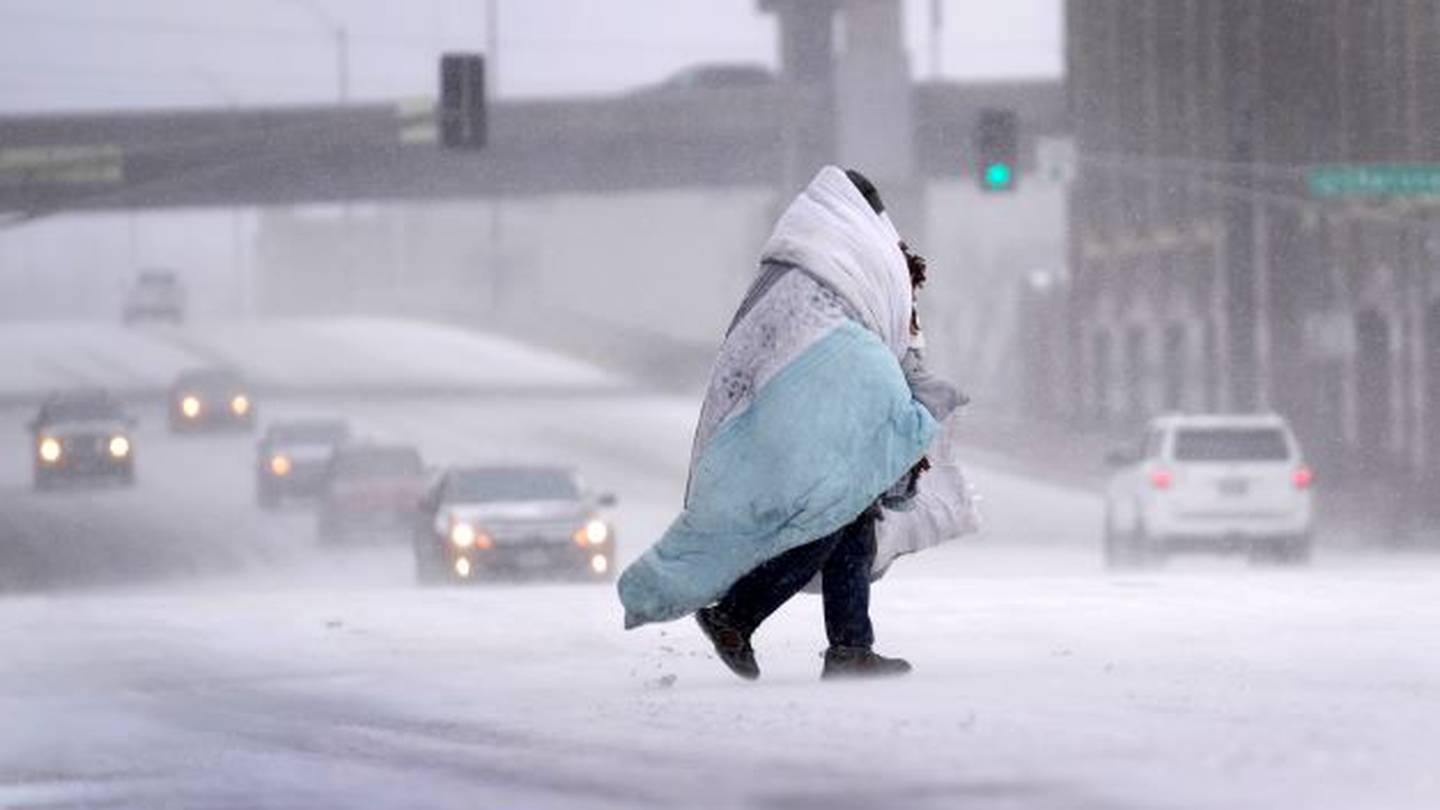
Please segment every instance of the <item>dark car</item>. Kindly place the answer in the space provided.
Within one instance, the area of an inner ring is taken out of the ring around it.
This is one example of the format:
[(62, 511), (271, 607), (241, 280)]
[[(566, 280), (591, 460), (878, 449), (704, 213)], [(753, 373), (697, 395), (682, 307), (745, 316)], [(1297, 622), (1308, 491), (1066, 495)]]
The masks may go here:
[(719, 90), (749, 89), (772, 87), (777, 83), (776, 75), (763, 65), (743, 63), (717, 63), (696, 65), (685, 68), (673, 74), (660, 83), (642, 88), (637, 92), (645, 95), (686, 93)]
[(410, 446), (365, 443), (342, 446), (335, 451), (326, 470), (318, 521), (318, 531), (322, 542), (340, 542), (359, 536), (385, 532), (401, 533), (410, 526), (424, 488), (426, 473), (419, 450)]
[(255, 425), (256, 406), (249, 388), (239, 375), (224, 369), (204, 368), (188, 370), (181, 373), (171, 387), (169, 394), (169, 424), (172, 432), (186, 432), (228, 430), (251, 431)]
[(350, 431), (346, 421), (334, 419), (311, 419), (271, 423), (257, 446), (256, 473), (257, 502), (263, 508), (274, 508), (286, 497), (315, 497), (322, 493), (328, 468), (335, 450), (349, 441)]
[(422, 583), (471, 580), (484, 574), (548, 572), (608, 581), (613, 570), (615, 539), (613, 527), (598, 514), (599, 508), (613, 506), (614, 496), (589, 497), (574, 470), (542, 466), (485, 466), (449, 468), (431, 485), (417, 515), (414, 542), (417, 576)]
[(109, 479), (130, 485), (135, 479), (134, 448), (131, 431), (135, 422), (117, 402), (102, 391), (77, 391), (52, 394), (43, 404), (29, 427), (32, 437), (34, 485), (37, 490), (45, 490), (64, 480), (89, 479)]

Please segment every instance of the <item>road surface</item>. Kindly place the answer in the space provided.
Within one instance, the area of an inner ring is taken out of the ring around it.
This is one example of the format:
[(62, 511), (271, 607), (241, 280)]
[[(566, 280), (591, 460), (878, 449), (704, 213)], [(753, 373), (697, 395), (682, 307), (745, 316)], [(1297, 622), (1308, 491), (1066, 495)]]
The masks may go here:
[[(240, 437), (170, 437), (157, 406), (140, 409), (138, 488), (30, 493), (23, 408), (0, 411), (0, 807), (433, 808), (1432, 808), (1440, 805), (1440, 598), (1440, 560), (1426, 556), (1321, 552), (1312, 570), (1253, 569), (1233, 560), (1182, 560), (1160, 571), (1115, 576), (1100, 568), (1097, 501), (1093, 494), (1031, 480), (977, 455), (972, 474), (986, 495), (986, 535), (901, 561), (874, 593), (881, 651), (908, 656), (918, 669), (909, 679), (867, 684), (819, 684), (820, 603), (801, 596), (756, 637), (764, 679), (742, 683), (723, 669), (688, 622), (624, 633), (611, 586), (528, 583), (428, 589), (415, 588), (407, 549), (395, 544), (334, 551), (316, 547), (312, 515), (300, 507), (265, 514), (253, 508), (253, 441)], [(596, 488), (616, 491), (621, 559), (632, 557), (662, 530), (680, 500), (696, 401), (578, 383), (573, 387), (411, 398), (303, 394), (260, 402), (264, 416), (342, 413), (365, 434), (417, 442), (431, 461), (529, 459), (574, 462)]]

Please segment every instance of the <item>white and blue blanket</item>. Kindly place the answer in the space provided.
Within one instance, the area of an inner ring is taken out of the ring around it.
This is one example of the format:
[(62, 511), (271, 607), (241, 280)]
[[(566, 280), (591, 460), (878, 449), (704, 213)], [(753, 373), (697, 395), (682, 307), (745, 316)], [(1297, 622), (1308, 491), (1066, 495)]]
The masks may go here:
[(618, 585), (627, 627), (680, 618), (718, 599), (738, 579), (768, 559), (836, 531), (854, 519), (922, 457), (938, 429), (932, 416), (911, 394), (899, 362), (909, 346), (912, 299), (909, 276), (894, 227), (884, 215), (876, 215), (842, 171), (827, 166), (784, 213), (763, 253), (762, 262), (792, 266), (733, 326), (718, 355), (697, 431), (685, 508), (662, 538), (623, 572)]

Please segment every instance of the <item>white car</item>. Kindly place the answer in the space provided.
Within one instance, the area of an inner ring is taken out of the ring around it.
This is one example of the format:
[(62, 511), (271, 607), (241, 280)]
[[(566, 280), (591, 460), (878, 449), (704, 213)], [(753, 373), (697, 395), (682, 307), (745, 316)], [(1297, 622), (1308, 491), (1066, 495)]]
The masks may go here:
[(147, 270), (141, 272), (127, 293), (122, 313), (122, 321), (127, 324), (148, 320), (155, 321), (166, 321), (178, 324), (184, 321), (185, 291), (175, 273), (163, 270)]
[(1104, 548), (1106, 561), (1109, 566), (1141, 566), (1162, 561), (1168, 554), (1184, 551), (1246, 552), (1252, 559), (1299, 565), (1309, 561), (1312, 542), (1312, 485), (1314, 476), (1288, 423), (1277, 415), (1165, 416), (1150, 423), (1140, 445), (1110, 454), (1109, 463), (1117, 468), (1106, 489)]

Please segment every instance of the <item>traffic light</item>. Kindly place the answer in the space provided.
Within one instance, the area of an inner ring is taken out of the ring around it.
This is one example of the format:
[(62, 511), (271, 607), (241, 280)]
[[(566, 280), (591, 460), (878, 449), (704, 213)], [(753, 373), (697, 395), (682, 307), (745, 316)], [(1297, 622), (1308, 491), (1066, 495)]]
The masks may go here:
[(1001, 192), (1014, 190), (1018, 186), (1019, 174), (1019, 119), (1014, 110), (1001, 108), (985, 108), (980, 111), (977, 119), (974, 142), (975, 150), (975, 172), (982, 190), (988, 192)]
[(485, 60), (482, 54), (443, 54), (440, 63), (440, 86), (438, 116), (440, 142), (445, 148), (479, 149), (485, 146), (487, 138), (487, 126)]

